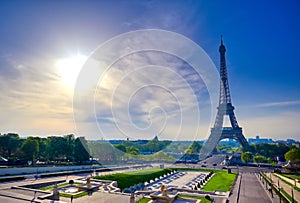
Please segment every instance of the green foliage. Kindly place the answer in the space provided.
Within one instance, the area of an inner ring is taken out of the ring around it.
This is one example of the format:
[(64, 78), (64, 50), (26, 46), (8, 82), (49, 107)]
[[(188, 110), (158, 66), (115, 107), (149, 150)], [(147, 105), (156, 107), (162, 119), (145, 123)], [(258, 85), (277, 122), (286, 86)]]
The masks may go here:
[(74, 144), (74, 154), (73, 156), (76, 161), (82, 162), (87, 160), (91, 157), (90, 156), (88, 149), (87, 142), (84, 137), (79, 137), (75, 139)]
[(128, 147), (126, 147), (126, 153), (133, 154), (134, 155), (138, 155), (140, 153), (138, 148), (136, 148), (132, 146)]
[(186, 154), (199, 153), (202, 147), (203, 146), (198, 143), (199, 142), (194, 141), (185, 152)]
[(124, 141), (122, 144), (126, 147), (134, 147), (138, 149), (139, 149), (140, 152), (150, 152), (154, 153), (160, 151), (164, 149), (170, 144), (171, 144), (171, 141), (164, 141), (152, 140), (144, 144), (139, 144), (134, 142), (128, 141)]
[(260, 155), (255, 155), (257, 156), (254, 156), (253, 160), (255, 161), (253, 162), (260, 163), (267, 163), (268, 161), (269, 160), (265, 157)]
[(260, 143), (262, 144), (251, 145), (246, 149), (244, 149), (244, 153), (246, 151), (252, 152), (250, 153), (255, 154), (261, 155), (265, 157), (273, 159), (273, 157), (280, 156), (280, 157), (284, 157), (284, 154), (289, 151), (292, 147), (284, 144), (268, 144)]
[(8, 158), (9, 157), (16, 155), (17, 151), (17, 149), (21, 146), (22, 142), (20, 139), (18, 134), (10, 133), (6, 134), (0, 135), (0, 155)]
[(21, 150), (23, 154), (22, 158), (28, 160), (34, 161), (37, 157), (39, 153), (39, 143), (38, 139), (37, 139), (33, 137), (28, 137), (23, 143), (21, 147)]
[(8, 134), (0, 135), (0, 155), (8, 158), (13, 156), (13, 159), (20, 159), (26, 161), (37, 161), (35, 160), (44, 161), (63, 161), (67, 163), (67, 161), (72, 161), (76, 162), (85, 161), (89, 159), (89, 153), (86, 151), (84, 146), (87, 146), (86, 141), (84, 137), (79, 138), (75, 138), (73, 134), (62, 136), (64, 137), (52, 136), (47, 138), (33, 137), (29, 137), (25, 139), (20, 139), (18, 135), (10, 133)]
[(123, 144), (117, 144), (115, 145), (114, 146), (114, 147), (123, 152), (126, 152), (126, 146)]
[(252, 160), (252, 153), (250, 152), (243, 152), (241, 155), (241, 157), (242, 161), (247, 163), (248, 162)]
[(173, 142), (166, 146), (164, 149), (165, 152), (171, 152), (180, 153), (184, 153), (185, 151), (192, 143), (191, 141), (182, 141), (178, 142), (180, 141), (174, 142), (173, 140)]
[(300, 164), (300, 148), (294, 148), (285, 153), (285, 155), (284, 155), (286, 160), (296, 164)]

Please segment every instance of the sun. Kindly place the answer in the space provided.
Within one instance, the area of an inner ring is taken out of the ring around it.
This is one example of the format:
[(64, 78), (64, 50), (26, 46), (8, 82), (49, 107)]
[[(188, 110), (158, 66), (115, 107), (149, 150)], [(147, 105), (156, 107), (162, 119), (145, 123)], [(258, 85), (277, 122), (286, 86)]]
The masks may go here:
[(55, 65), (56, 65), (58, 72), (61, 78), (63, 83), (67, 86), (74, 89), (78, 75), (82, 67), (86, 61), (88, 57), (84, 55), (80, 54), (78, 54), (76, 55), (65, 58), (59, 59), (57, 60)]

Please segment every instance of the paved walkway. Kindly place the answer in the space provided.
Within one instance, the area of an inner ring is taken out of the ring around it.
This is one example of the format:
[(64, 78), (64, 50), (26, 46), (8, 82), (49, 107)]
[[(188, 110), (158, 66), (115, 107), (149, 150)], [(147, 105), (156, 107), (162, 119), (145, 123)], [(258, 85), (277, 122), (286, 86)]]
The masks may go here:
[[(286, 183), (281, 180), (276, 176), (272, 173), (272, 174), (270, 173), (266, 173), (267, 176), (272, 179), (272, 180), (277, 187), (278, 185), (278, 180), (279, 182), (280, 187), (282, 187), (291, 197), (292, 195), (292, 187)], [(294, 199), (298, 202), (300, 202), (300, 192), (297, 192), (299, 191), (293, 189), (294, 197)], [(269, 175), (271, 174), (271, 176)]]
[(255, 174), (253, 173), (240, 173), (240, 174), (232, 191), (232, 194), (229, 198), (229, 202), (236, 203), (254, 203), (252, 202), (259, 203), (272, 203), (272, 201), (269, 196), (265, 190), (259, 182)]

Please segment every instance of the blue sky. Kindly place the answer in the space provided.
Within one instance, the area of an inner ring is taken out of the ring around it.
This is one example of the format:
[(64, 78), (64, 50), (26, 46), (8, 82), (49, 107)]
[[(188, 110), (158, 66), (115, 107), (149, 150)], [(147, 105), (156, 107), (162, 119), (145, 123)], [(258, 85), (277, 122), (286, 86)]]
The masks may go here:
[[(88, 56), (101, 44), (115, 36), (131, 31), (143, 29), (163, 29), (181, 34), (191, 39), (204, 49), (218, 68), (219, 64), (219, 58), (218, 47), (220, 43), (220, 34), (224, 36), (224, 42), (227, 49), (226, 56), (232, 100), (239, 123), (243, 128), (246, 137), (253, 137), (257, 135), (278, 139), (292, 138), (299, 140), (300, 136), (299, 122), (300, 118), (300, 82), (299, 78), (300, 70), (300, 28), (299, 24), (300, 14), (300, 3), (295, 1), (172, 1), (15, 1), (0, 1), (0, 87), (1, 91), (0, 100), (1, 119), (0, 132), (17, 132), (21, 135), (38, 135), (42, 136), (77, 132), (73, 120), (72, 97), (72, 88), (64, 86), (63, 77), (59, 69), (58, 63), (63, 64), (78, 53)], [(196, 138), (203, 139), (209, 135), (204, 131)], [(168, 139), (173, 132), (164, 132), (162, 137)], [(93, 134), (95, 129), (86, 128), (85, 134)], [(194, 139), (194, 136), (185, 135), (179, 139)], [(106, 137), (119, 138), (125, 138), (116, 134), (112, 134)], [(95, 135), (90, 139), (101, 139)], [(208, 128), (210, 124), (204, 123)]]

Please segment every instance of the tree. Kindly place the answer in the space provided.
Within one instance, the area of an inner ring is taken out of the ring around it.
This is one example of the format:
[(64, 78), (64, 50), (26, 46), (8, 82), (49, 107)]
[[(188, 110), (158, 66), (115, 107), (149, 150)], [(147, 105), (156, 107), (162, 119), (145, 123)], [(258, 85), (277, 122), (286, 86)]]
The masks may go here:
[(266, 157), (260, 155), (255, 155), (257, 156), (254, 156), (253, 160), (255, 161), (253, 162), (260, 163), (266, 163), (268, 161)]
[(122, 152), (126, 152), (126, 146), (123, 144), (117, 144), (115, 145), (113, 146)]
[(73, 156), (75, 161), (79, 162), (86, 161), (90, 158), (90, 153), (89, 155), (88, 149), (87, 142), (84, 137), (79, 137), (75, 139), (74, 148), (74, 154)]
[(140, 150), (136, 148), (131, 146), (132, 147), (126, 147), (126, 152), (130, 154), (137, 155), (141, 152), (138, 151)]
[(202, 147), (203, 146), (198, 143), (199, 142), (194, 141), (185, 152), (185, 153), (189, 154), (194, 153), (199, 153)]
[(288, 151), (288, 152), (284, 154), (286, 160), (289, 161), (290, 161), (295, 164), (300, 164), (300, 148), (294, 148)]
[(251, 152), (243, 152), (241, 155), (241, 157), (242, 161), (247, 163), (252, 160), (252, 156)]
[(7, 158), (17, 154), (17, 150), (20, 146), (21, 145), (21, 141), (18, 134), (12, 133), (7, 133), (9, 134), (0, 135), (0, 151), (1, 155)]
[(75, 157), (73, 157), (74, 153), (75, 136), (72, 134), (68, 134), (70, 135), (66, 135), (63, 137), (65, 140), (65, 144), (66, 150), (65, 148), (65, 153), (67, 160), (71, 160)]
[(47, 156), (49, 160), (64, 160), (68, 158), (67, 156), (71, 154), (69, 153), (72, 153), (72, 151), (68, 144), (67, 139), (63, 138), (65, 137), (60, 137), (53, 136), (49, 137), (48, 137), (46, 141), (46, 146)]
[(21, 147), (22, 155), (23, 153), (23, 158), (27, 160), (34, 161), (37, 157), (39, 153), (39, 144), (38, 140), (33, 137), (28, 137), (23, 143)]

